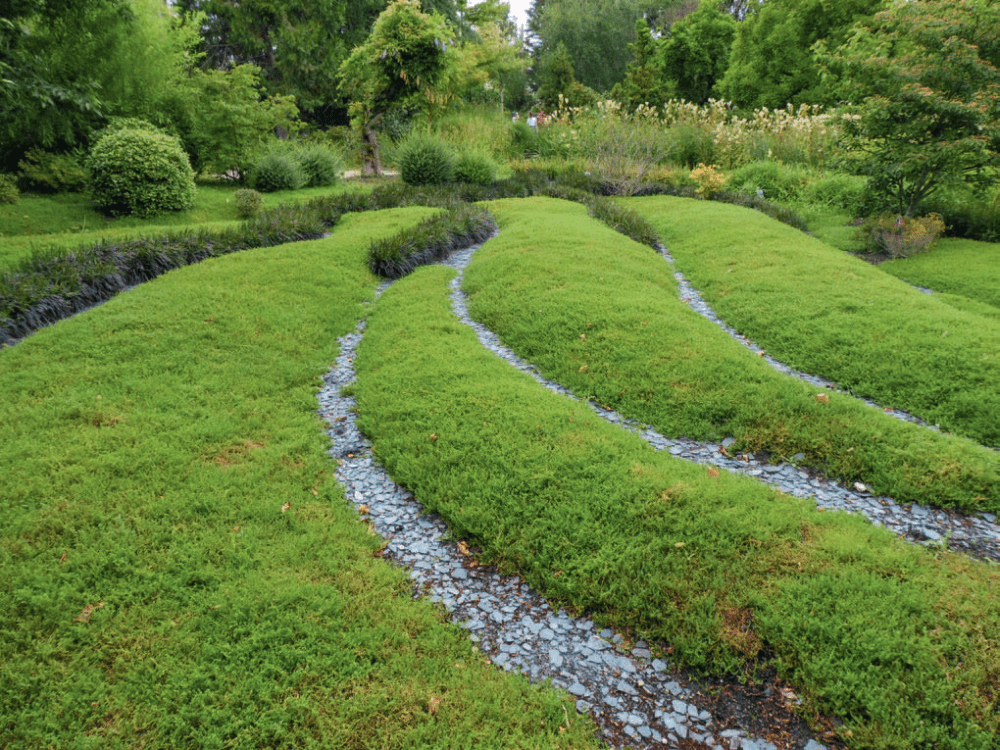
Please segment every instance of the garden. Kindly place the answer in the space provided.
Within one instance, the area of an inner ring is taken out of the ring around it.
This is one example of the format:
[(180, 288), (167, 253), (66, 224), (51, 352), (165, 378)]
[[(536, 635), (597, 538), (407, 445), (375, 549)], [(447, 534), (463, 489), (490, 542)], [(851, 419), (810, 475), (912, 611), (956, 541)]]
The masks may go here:
[[(730, 101), (570, 99), (571, 79), (535, 124), (450, 91), (463, 64), (499, 80), (518, 67), (501, 54), (454, 58), (444, 20), (406, 3), (391, 3), (339, 59), (335, 76), (349, 97), (350, 127), (312, 125), (250, 65), (208, 70), (192, 65), (199, 29), (144, 20), (151, 45), (193, 55), (166, 72), (154, 106), (94, 114), (84, 88), (58, 91), (75, 117), (34, 119), (67, 148), (28, 146), (31, 121), (7, 121), (0, 209), (0, 747), (598, 747), (619, 735), (560, 688), (495, 665), (440, 604), (417, 595), (408, 570), (392, 563), (387, 541), (346, 496), (317, 398), (347, 336), (358, 330), (352, 417), (390, 477), (440, 521), (473, 567), (521, 580), (559, 612), (589, 619), (693, 681), (751, 685), (776, 678), (797, 697), (786, 708), (830, 748), (996, 750), (1000, 726), (1000, 539), (971, 550), (945, 539), (916, 544), (860, 516), (826, 510), (748, 477), (685, 461), (589, 411), (588, 402), (669, 439), (693, 439), (899, 503), (993, 524), (1000, 513), (1000, 167), (977, 110), (921, 90), (919, 112), (949, 123), (948, 135), (913, 151), (915, 99), (891, 83), (854, 106), (737, 107)], [(449, 255), (476, 246), (459, 284), (470, 316), (566, 395), (553, 393), (488, 352), (451, 309)], [(680, 272), (723, 322), (762, 351), (754, 352), (690, 308), (674, 274)], [(823, 59), (843, 75), (865, 76), (864, 55), (843, 47)], [(31, 34), (0, 25), (27, 76)], [(823, 390), (770, 367), (762, 353), (833, 384)], [(992, 67), (952, 48), (957, 74)], [(920, 12), (883, 28), (923, 29)], [(95, 30), (113, 19), (94, 10)], [(918, 52), (898, 65), (926, 64)]]

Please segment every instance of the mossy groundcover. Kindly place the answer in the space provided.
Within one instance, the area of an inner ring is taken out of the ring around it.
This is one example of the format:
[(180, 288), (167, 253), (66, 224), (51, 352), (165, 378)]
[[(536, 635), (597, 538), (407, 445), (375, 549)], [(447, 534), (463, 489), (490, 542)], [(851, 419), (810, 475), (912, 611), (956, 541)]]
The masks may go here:
[(682, 271), (722, 319), (779, 359), (797, 369), (830, 379), (846, 390), (885, 406), (906, 410), (943, 429), (969, 437), (991, 447), (1000, 446), (1000, 326), (995, 319), (960, 309), (924, 294), (871, 265), (755, 213), (712, 202), (660, 197), (628, 199), (625, 203), (652, 222)]
[(370, 242), (412, 226), (433, 211), (412, 208), (349, 218), (327, 239), (247, 252), (176, 270), (91, 312), (45, 329), (0, 355), (0, 495), (4, 517), (0, 532), (0, 747), (77, 747), (596, 747), (593, 725), (557, 695), (493, 667), (427, 602), (413, 602), (407, 574), (375, 558), (382, 543), (351, 509), (334, 480), (314, 396), (336, 354), (336, 337), (353, 329), (377, 282), (363, 264)]
[[(858, 517), (816, 512), (808, 503), (784, 496), (749, 479), (712, 471), (656, 452), (635, 435), (602, 421), (584, 405), (552, 394), (481, 347), (471, 330), (454, 319), (448, 299), (449, 268), (422, 268), (387, 291), (370, 315), (356, 360), (358, 421), (394, 478), (412, 490), (424, 507), (443, 516), (456, 536), (481, 549), (482, 558), (522, 577), (560, 604), (643, 636), (680, 664), (741, 674), (767, 655), (806, 697), (806, 711), (830, 712), (844, 721), (842, 736), (856, 748), (992, 748), (998, 725), (994, 690), (1000, 671), (996, 648), (1000, 619), (996, 569), (907, 544)], [(498, 244), (516, 221), (508, 217), (499, 236), (478, 252)], [(545, 204), (534, 205), (536, 215), (551, 216)]]

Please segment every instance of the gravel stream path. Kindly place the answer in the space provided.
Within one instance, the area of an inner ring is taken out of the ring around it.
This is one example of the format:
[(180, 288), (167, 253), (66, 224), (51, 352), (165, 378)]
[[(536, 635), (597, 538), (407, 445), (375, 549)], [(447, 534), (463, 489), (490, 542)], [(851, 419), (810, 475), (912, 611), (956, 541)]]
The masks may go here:
[[(370, 442), (355, 428), (353, 398), (341, 396), (341, 389), (354, 382), (353, 356), (363, 333), (363, 322), (355, 332), (340, 339), (341, 352), (320, 394), (320, 414), (329, 422), (338, 478), (348, 498), (387, 541), (385, 556), (410, 568), (416, 593), (441, 603), (454, 622), (464, 628), (495, 663), (537, 682), (548, 680), (576, 698), (576, 710), (594, 717), (612, 747), (731, 750), (819, 750), (838, 744), (826, 736), (822, 744), (792, 712), (798, 697), (775, 681), (752, 696), (743, 691), (730, 706), (673, 668), (642, 641), (630, 643), (610, 629), (599, 629), (590, 619), (555, 610), (519, 579), (478, 565), (466, 544), (446, 542), (447, 526), (436, 516), (424, 514), (412, 494), (396, 485), (372, 457)], [(815, 499), (817, 506), (859, 513), (913, 541), (944, 544), (977, 556), (1000, 559), (1000, 528), (990, 515), (966, 516), (919, 506), (903, 507), (886, 497), (873, 497), (860, 484), (848, 489), (787, 463), (771, 465), (750, 455), (730, 455), (728, 438), (720, 444), (668, 438), (594, 404), (589, 404), (600, 416), (642, 435), (655, 447), (673, 455), (752, 476), (790, 495)], [(474, 329), (483, 345), (551, 390), (575, 399), (565, 388), (542, 379), (533, 366), (517, 357), (492, 332), (469, 318), (460, 288), (461, 274), (477, 247), (453, 253), (445, 263), (460, 272), (451, 285), (452, 308), (459, 319)], [(726, 328), (678, 273), (682, 299), (697, 311)], [(769, 359), (777, 369), (806, 378), (823, 388), (832, 384), (795, 373), (779, 362)], [(743, 344), (754, 345), (728, 329)]]

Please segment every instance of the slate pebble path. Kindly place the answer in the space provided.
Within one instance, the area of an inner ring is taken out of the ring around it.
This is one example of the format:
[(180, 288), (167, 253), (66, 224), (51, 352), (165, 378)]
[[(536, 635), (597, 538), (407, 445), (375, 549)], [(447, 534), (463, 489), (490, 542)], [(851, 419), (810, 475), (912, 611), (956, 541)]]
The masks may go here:
[[(412, 494), (396, 485), (372, 457), (370, 443), (354, 426), (354, 398), (341, 396), (341, 389), (354, 382), (353, 357), (364, 328), (363, 321), (355, 332), (340, 338), (340, 354), (319, 396), (321, 414), (330, 425), (331, 451), (338, 464), (336, 475), (348, 498), (387, 541), (385, 555), (410, 568), (416, 592), (442, 604), (454, 622), (463, 627), (496, 664), (540, 682), (547, 679), (576, 698), (577, 711), (591, 714), (604, 730), (605, 740), (618, 747), (725, 750), (777, 750), (775, 743), (749, 736), (741, 729), (719, 727), (705, 707), (710, 701), (666, 662), (652, 657), (650, 646), (641, 641), (629, 645), (615, 631), (598, 629), (589, 619), (554, 610), (516, 576), (506, 576), (477, 565), (472, 552), (462, 543), (443, 542), (448, 527), (436, 516), (424, 514)], [(668, 438), (591, 403), (598, 415), (644, 436), (653, 446), (683, 458), (753, 476), (791, 495), (814, 498), (820, 507), (860, 513), (912, 540), (940, 542), (982, 557), (1000, 558), (1000, 528), (989, 514), (969, 517), (914, 505), (910, 509), (856, 487), (848, 489), (789, 464), (770, 465), (752, 456), (729, 456), (730, 438), (720, 444)], [(553, 391), (572, 397), (563, 387), (543, 380), (532, 365), (519, 359), (491, 332), (469, 318), (460, 286), (462, 271), (477, 247), (453, 253), (445, 263), (460, 272), (451, 285), (454, 314), (473, 328), (485, 346)], [(678, 273), (684, 300), (704, 315), (722, 325)], [(827, 746), (808, 737), (790, 748), (821, 750)]]

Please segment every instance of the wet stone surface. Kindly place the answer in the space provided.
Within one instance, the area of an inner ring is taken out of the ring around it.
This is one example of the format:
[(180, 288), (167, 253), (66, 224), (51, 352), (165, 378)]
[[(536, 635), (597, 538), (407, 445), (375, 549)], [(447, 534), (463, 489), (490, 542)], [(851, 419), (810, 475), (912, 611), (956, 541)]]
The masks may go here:
[[(576, 698), (576, 710), (593, 716), (602, 729), (605, 740), (614, 747), (732, 750), (822, 750), (838, 744), (826, 738), (820, 743), (786, 705), (770, 723), (781, 726), (780, 733), (764, 724), (751, 731), (729, 711), (721, 712), (715, 699), (657, 655), (658, 649), (641, 641), (630, 643), (612, 630), (598, 628), (590, 619), (555, 610), (519, 579), (476, 564), (475, 551), (460, 543), (444, 542), (448, 530), (442, 519), (424, 513), (410, 492), (397, 486), (372, 457), (370, 442), (355, 428), (353, 398), (341, 396), (341, 389), (354, 382), (353, 359), (364, 325), (340, 339), (341, 352), (320, 394), (320, 413), (330, 425), (331, 452), (338, 462), (336, 476), (351, 501), (386, 541), (385, 556), (410, 569), (416, 593), (440, 604), (496, 664), (539, 683), (548, 680)], [(598, 415), (644, 436), (652, 445), (675, 456), (752, 476), (790, 495), (814, 499), (820, 507), (859, 513), (913, 541), (942, 543), (986, 557), (1000, 558), (1000, 530), (993, 516), (970, 517), (917, 506), (898, 506), (890, 498), (874, 497), (861, 487), (845, 488), (790, 464), (769, 465), (762, 457), (730, 453), (731, 439), (716, 444), (668, 438), (591, 403)], [(560, 386), (543, 380), (533, 368), (502, 345), (495, 335), (469, 318), (460, 289), (461, 275), (452, 282), (452, 306), (459, 319), (474, 328), (482, 344), (556, 393), (572, 396)], [(462, 271), (476, 248), (454, 253), (446, 264)], [(768, 686), (766, 694), (773, 699), (780, 688)], [(691, 306), (691, 289), (681, 291)]]

